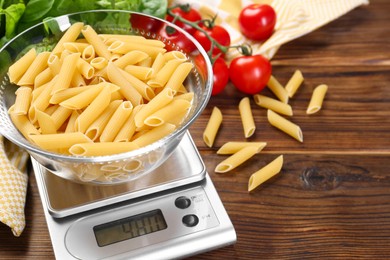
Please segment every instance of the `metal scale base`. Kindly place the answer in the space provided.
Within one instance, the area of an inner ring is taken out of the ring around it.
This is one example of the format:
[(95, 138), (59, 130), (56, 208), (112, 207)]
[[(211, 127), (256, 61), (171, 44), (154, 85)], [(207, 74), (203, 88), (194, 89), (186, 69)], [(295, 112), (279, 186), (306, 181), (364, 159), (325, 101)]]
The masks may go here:
[(187, 133), (172, 155), (155, 171), (132, 182), (109, 186), (84, 185), (68, 181), (48, 172), (36, 161), (32, 160), (33, 167), (49, 230), (56, 259), (172, 259), (183, 258), (235, 243), (236, 235), (234, 228), (226, 212), (189, 133)]

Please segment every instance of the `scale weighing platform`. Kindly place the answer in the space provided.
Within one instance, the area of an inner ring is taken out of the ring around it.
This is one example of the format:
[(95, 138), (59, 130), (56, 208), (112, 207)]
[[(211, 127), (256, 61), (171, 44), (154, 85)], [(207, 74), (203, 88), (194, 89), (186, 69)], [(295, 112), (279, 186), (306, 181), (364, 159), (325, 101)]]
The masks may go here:
[(33, 166), (56, 259), (146, 259), (150, 260), (159, 259), (173, 259), (184, 258), (235, 243), (236, 239), (236, 233), (211, 180), (207, 172), (204, 164), (188, 132), (187, 132), (178, 146), (169, 158), (155, 171), (128, 183), (107, 186), (85, 185), (68, 181), (48, 172), (39, 163), (32, 159)]

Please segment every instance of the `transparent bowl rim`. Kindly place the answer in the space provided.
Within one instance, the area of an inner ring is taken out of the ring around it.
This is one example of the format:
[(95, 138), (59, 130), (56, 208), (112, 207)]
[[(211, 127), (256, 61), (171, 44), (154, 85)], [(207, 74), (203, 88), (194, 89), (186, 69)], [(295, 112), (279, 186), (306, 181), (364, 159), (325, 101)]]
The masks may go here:
[(27, 145), (7, 134), (7, 131), (4, 131), (0, 125), (1, 134), (14, 143), (19, 146), (34, 154), (63, 161), (82, 163), (102, 163), (117, 160), (122, 160), (146, 154), (166, 145), (169, 140), (177, 138), (183, 135), (185, 131), (187, 131), (190, 125), (196, 120), (206, 107), (210, 98), (212, 89), (213, 72), (211, 63), (207, 53), (196, 39), (191, 35), (176, 25), (166, 20), (148, 14), (132, 11), (124, 10), (102, 9), (92, 10), (76, 12), (51, 18), (37, 24), (21, 32), (10, 40), (0, 49), (0, 53), (21, 36), (29, 31), (50, 21), (63, 19), (65, 17), (69, 17), (83, 14), (100, 12), (105, 13), (119, 13), (136, 14), (158, 20), (174, 28), (178, 31), (186, 36), (196, 47), (200, 54), (204, 58), (208, 76), (205, 82), (205, 93), (203, 93), (202, 102), (189, 120), (178, 128), (172, 133), (157, 141), (144, 147), (131, 151), (117, 154), (100, 156), (74, 156), (55, 153), (40, 149), (32, 145)]

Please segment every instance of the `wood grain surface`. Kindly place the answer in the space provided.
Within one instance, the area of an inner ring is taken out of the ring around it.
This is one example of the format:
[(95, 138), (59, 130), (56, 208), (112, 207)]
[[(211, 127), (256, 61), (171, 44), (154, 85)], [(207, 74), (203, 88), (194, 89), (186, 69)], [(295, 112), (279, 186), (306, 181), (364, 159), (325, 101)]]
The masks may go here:
[[(245, 141), (237, 105), (244, 96), (230, 85), (222, 94), (211, 99), (206, 109), (190, 130), (216, 188), (237, 232), (237, 244), (195, 256), (190, 259), (390, 259), (390, 36), (390, 0), (371, 0), (369, 5), (360, 7), (319, 29), (283, 46), (272, 60), (274, 76), (284, 85), (297, 68), (301, 70), (305, 78), (304, 83), (290, 103), (295, 115), (290, 119), (302, 127), (304, 143), (298, 142), (268, 124), (265, 110), (255, 105), (252, 98), (251, 103), (257, 128), (255, 134), (249, 141), (264, 141), (268, 144), (263, 151), (230, 173), (217, 175), (213, 168), (226, 157), (215, 153), (225, 141)], [(54, 259), (52, 248), (34, 175), (30, 175), (26, 210), (26, 228), (21, 237), (15, 238), (6, 226), (0, 224), (0, 259)], [(249, 175), (281, 154), (284, 154), (284, 165), (281, 173), (251, 193), (247, 193)], [(202, 140), (202, 133), (214, 106), (218, 106), (225, 117), (213, 148), (206, 147)], [(325, 82), (329, 88), (323, 108), (319, 113), (310, 116), (305, 113), (313, 88)], [(266, 89), (263, 94), (273, 96)]]

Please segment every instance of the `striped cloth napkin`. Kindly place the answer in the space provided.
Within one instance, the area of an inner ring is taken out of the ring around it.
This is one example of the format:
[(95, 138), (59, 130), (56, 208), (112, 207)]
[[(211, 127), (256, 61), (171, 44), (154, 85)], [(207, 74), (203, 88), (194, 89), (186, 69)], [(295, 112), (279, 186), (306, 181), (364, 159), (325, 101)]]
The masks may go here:
[[(232, 45), (247, 43), (251, 45), (254, 54), (261, 54), (269, 59), (275, 55), (280, 46), (286, 43), (311, 32), (320, 27), (336, 19), (362, 4), (368, 4), (369, 0), (252, 0), (173, 0), (169, 4), (188, 3), (200, 11), (203, 17), (212, 17), (218, 15), (216, 22), (220, 25), (227, 29), (231, 37)], [(249, 40), (240, 33), (238, 22), (238, 17), (242, 8), (253, 3), (263, 3), (271, 5), (277, 13), (277, 21), (273, 35), (267, 40), (263, 42), (257, 42)], [(237, 50), (232, 50), (227, 53), (226, 57), (228, 60), (240, 55)]]
[(15, 236), (20, 236), (25, 227), (25, 215), (24, 211), (28, 180), (27, 170), (26, 168), (29, 157), (28, 153), (10, 142), (7, 141), (0, 135), (0, 221), (10, 227)]

